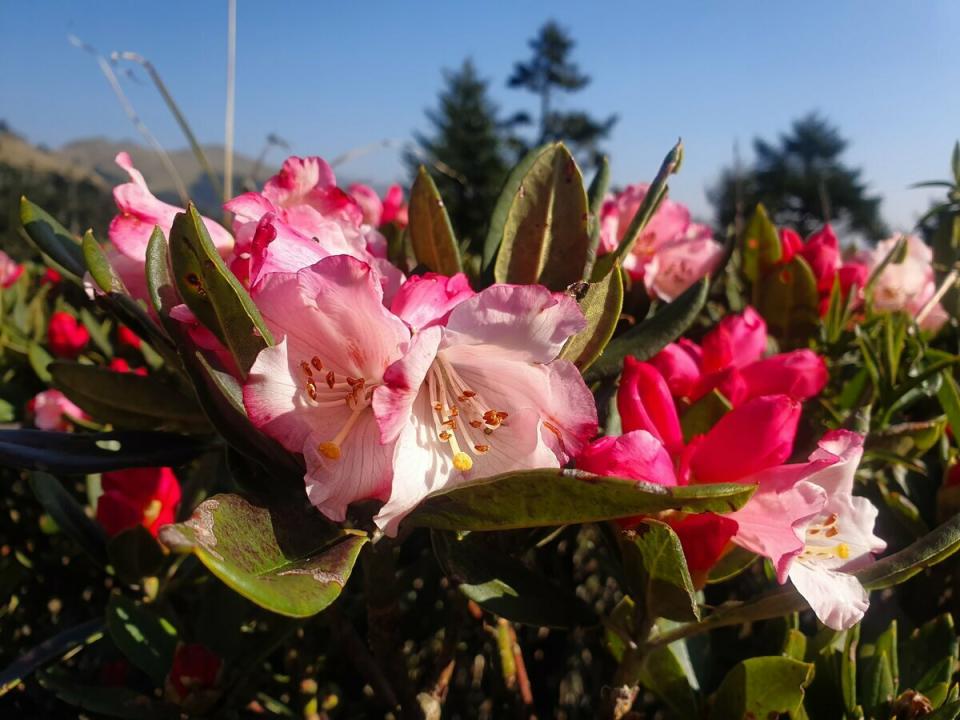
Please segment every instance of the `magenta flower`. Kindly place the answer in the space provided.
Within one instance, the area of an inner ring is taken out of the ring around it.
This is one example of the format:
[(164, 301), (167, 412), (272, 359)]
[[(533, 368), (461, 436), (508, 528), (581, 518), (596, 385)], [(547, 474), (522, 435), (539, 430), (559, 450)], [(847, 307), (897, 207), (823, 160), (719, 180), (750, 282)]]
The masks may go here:
[(252, 423), (292, 452), (302, 453), (306, 461), (307, 494), (312, 503), (333, 520), (343, 520), (349, 503), (366, 498), (388, 499), (393, 471), (393, 446), (381, 443), (381, 432), (370, 403), (383, 384), (385, 370), (402, 356), (410, 339), (410, 329), (384, 307), (380, 281), (370, 266), (347, 255), (328, 257), (295, 273), (272, 273), (261, 282), (255, 300), (278, 344), (263, 350), (253, 365), (243, 391), (244, 403)]
[(582, 328), (585, 320), (573, 299), (538, 286), (494, 285), (456, 305), (444, 325), (433, 325), (415, 333), (408, 353), (385, 372), (384, 385), (374, 394), (373, 403), (385, 446), (395, 446), (392, 459), (394, 471), (392, 492), (375, 520), (388, 534), (395, 534), (402, 518), (429, 494), (474, 479), (523, 468), (558, 467), (577, 453), (598, 428), (594, 399), (573, 363), (555, 359), (567, 338)]
[(7, 253), (0, 250), (0, 287), (5, 289), (11, 287), (21, 275), (24, 270), (24, 265), (15, 262)]
[(406, 322), (412, 329), (422, 329), (438, 324), (444, 324), (455, 306), (476, 294), (470, 287), (467, 277), (462, 272), (450, 277), (428, 272), (422, 275), (414, 275), (407, 279), (394, 297), (390, 307), (391, 311)]
[(34, 415), (34, 424), (38, 429), (57, 431), (67, 431), (71, 429), (73, 420), (88, 420), (89, 416), (84, 411), (71, 401), (60, 390), (50, 389), (39, 393), (27, 403), (27, 410)]

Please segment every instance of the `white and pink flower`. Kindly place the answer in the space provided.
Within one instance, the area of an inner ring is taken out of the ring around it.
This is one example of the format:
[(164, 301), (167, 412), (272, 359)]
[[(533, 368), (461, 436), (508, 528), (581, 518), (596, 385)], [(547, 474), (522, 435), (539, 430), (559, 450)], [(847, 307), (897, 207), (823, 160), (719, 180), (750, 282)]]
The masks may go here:
[[(930, 247), (914, 234), (906, 237), (906, 256), (901, 263), (892, 262), (887, 265), (874, 282), (872, 290), (873, 308), (883, 312), (903, 311), (915, 317), (936, 294), (936, 282), (932, 264), (933, 254)], [(937, 302), (921, 321), (920, 328), (936, 332), (949, 318), (941, 305)], [(894, 248), (901, 236), (894, 236), (877, 244), (870, 257), (871, 269), (877, 267)]]

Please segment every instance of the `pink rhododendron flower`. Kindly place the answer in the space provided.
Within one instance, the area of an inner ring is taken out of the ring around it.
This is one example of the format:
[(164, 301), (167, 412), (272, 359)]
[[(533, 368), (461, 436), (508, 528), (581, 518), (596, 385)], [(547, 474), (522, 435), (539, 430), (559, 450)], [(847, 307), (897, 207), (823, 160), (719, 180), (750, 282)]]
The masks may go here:
[(869, 604), (868, 593), (851, 573), (871, 563), (875, 554), (883, 551), (887, 544), (873, 533), (877, 510), (867, 499), (853, 495), (854, 476), (863, 451), (863, 438), (855, 433), (837, 430), (824, 436), (817, 450), (810, 457), (810, 465), (822, 464), (821, 468), (806, 477), (804, 482), (814, 486), (824, 494), (823, 504), (818, 514), (803, 526), (804, 547), (786, 566), (790, 580), (807, 601), (822, 623), (835, 630), (847, 629), (861, 620)]
[(378, 271), (388, 301), (402, 282), (402, 273), (386, 260), (386, 241), (376, 230), (364, 224), (364, 211), (356, 200), (337, 186), (333, 171), (326, 162), (317, 157), (304, 158), (292, 157), (285, 161), (280, 172), (267, 181), (261, 193), (249, 192), (230, 200), (225, 206), (234, 216), (234, 229), (237, 240), (237, 258), (230, 266), (254, 291), (262, 278), (273, 272), (295, 272), (329, 256), (348, 255), (368, 263)]
[(380, 221), (381, 226), (393, 223), (402, 228), (406, 227), (408, 223), (408, 206), (404, 199), (404, 193), (403, 189), (400, 185), (394, 184), (388, 189), (383, 199), (383, 209)]
[(117, 340), (119, 344), (124, 345), (135, 350), (139, 350), (142, 343), (141, 338), (129, 328), (124, 325), (120, 325), (117, 330)]
[(457, 304), (444, 325), (435, 325), (416, 332), (408, 352), (384, 373), (384, 386), (375, 393), (373, 403), (385, 446), (395, 448), (392, 459), (394, 474), (390, 498), (374, 520), (389, 534), (395, 534), (402, 518), (429, 494), (474, 479), (523, 468), (559, 467), (596, 432), (597, 416), (593, 398), (573, 363), (556, 358), (567, 338), (584, 327), (584, 318), (573, 299), (538, 286), (494, 285)]
[(48, 346), (54, 355), (61, 358), (74, 359), (80, 354), (90, 338), (89, 332), (84, 325), (70, 314), (64, 311), (55, 311), (50, 317), (47, 334)]
[(141, 524), (155, 536), (161, 526), (174, 522), (176, 508), (182, 496), (179, 483), (171, 468), (166, 467), (134, 468), (103, 473), (101, 481), (103, 492), (97, 503), (97, 519), (108, 535), (112, 536)]
[(11, 287), (23, 273), (24, 269), (23, 265), (15, 262), (8, 254), (0, 250), (0, 287), (5, 288)]
[[(185, 210), (159, 200), (150, 192), (142, 175), (133, 165), (129, 153), (121, 152), (116, 157), (115, 162), (128, 173), (131, 181), (113, 188), (114, 199), (120, 212), (111, 222), (108, 235), (113, 247), (107, 250), (108, 257), (133, 297), (143, 299), (147, 297), (146, 283), (144, 272), (146, 249), (155, 226), (159, 226), (168, 238), (175, 216)], [(222, 255), (226, 256), (233, 247), (234, 241), (228, 231), (214, 221), (204, 217), (204, 224), (214, 244)]]
[(428, 272), (422, 275), (410, 276), (399, 289), (390, 306), (391, 311), (406, 322), (411, 328), (420, 329), (445, 322), (455, 306), (475, 294), (470, 287), (467, 277), (462, 272), (450, 277)]
[(252, 367), (243, 392), (245, 406), (252, 422), (291, 451), (305, 455), (307, 494), (312, 503), (333, 520), (343, 520), (349, 503), (364, 498), (388, 498), (393, 470), (393, 445), (381, 443), (381, 432), (371, 406), (374, 395), (381, 388), (386, 369), (405, 352), (411, 333), (406, 324), (384, 307), (379, 279), (370, 266), (352, 257), (341, 255), (324, 259), (295, 273), (272, 273), (262, 281), (257, 297), (258, 306), (277, 343), (261, 352)]
[(26, 409), (34, 415), (34, 424), (38, 429), (54, 431), (68, 431), (71, 427), (70, 418), (81, 420), (86, 420), (90, 417), (80, 408), (71, 401), (59, 390), (51, 389), (40, 393), (30, 400)]
[[(698, 280), (713, 271), (722, 256), (722, 246), (713, 239), (709, 227), (692, 223), (687, 207), (665, 198), (640, 235), (630, 256), (624, 260), (623, 267), (636, 279), (642, 279), (650, 296), (671, 301)], [(601, 213), (600, 254), (606, 254), (616, 250), (650, 187), (646, 184), (636, 184), (605, 200)]]
[[(665, 378), (672, 396), (692, 403), (716, 388), (735, 406), (758, 396), (783, 394), (801, 400), (818, 395), (828, 381), (828, 373), (823, 359), (811, 350), (803, 349), (763, 358), (767, 344), (766, 323), (753, 308), (748, 307), (742, 314), (726, 315), (704, 338), (701, 345), (685, 339), (669, 345), (649, 361)], [(627, 364), (621, 386), (629, 385), (632, 381)]]
[(383, 213), (383, 203), (375, 190), (366, 184), (358, 183), (354, 183), (348, 187), (348, 193), (360, 207), (362, 212), (362, 222), (367, 225), (376, 228), (380, 226)]
[[(932, 250), (918, 236), (910, 235), (906, 237), (907, 243), (906, 258), (900, 263), (890, 262), (877, 278), (872, 287), (873, 308), (883, 312), (903, 311), (913, 316), (917, 316), (936, 292), (936, 283), (932, 263), (933, 257)], [(920, 323), (920, 328), (936, 332), (949, 318), (938, 302)], [(878, 243), (871, 256), (871, 269), (877, 267), (892, 250), (899, 239), (898, 235)]]
[(62, 278), (61, 274), (53, 268), (47, 267), (40, 279), (39, 284), (42, 286), (48, 284), (56, 286), (61, 282)]

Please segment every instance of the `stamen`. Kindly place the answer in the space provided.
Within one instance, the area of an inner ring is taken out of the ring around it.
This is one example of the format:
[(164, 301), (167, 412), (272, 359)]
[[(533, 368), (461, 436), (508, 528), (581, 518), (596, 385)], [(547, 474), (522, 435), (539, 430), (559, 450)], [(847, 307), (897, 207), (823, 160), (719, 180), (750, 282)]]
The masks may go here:
[(341, 446), (355, 423), (366, 406), (357, 404), (353, 408), (350, 416), (337, 434), (332, 440), (319, 443), (317, 447), (318, 452), (331, 460), (339, 460), (342, 454)]
[(312, 371), (310, 366), (307, 362), (303, 361), (300, 364), (301, 369), (308, 378), (312, 376)]
[(484, 444), (477, 444), (473, 446), (475, 451), (481, 454), (488, 452), (491, 446)]
[(317, 450), (323, 455), (329, 459), (334, 460), (339, 460), (341, 456), (341, 449), (336, 443), (330, 442), (323, 442), (318, 445)]
[(311, 363), (317, 371), (322, 371), (323, 367), (323, 364), (321, 360), (318, 356), (313, 356)]
[(849, 546), (845, 543), (839, 543), (836, 548), (836, 552), (838, 556), (842, 559), (846, 559), (850, 556), (850, 551)]
[(469, 471), (473, 465), (473, 460), (465, 453), (463, 451), (455, 453), (453, 460), (454, 467), (461, 472)]
[(327, 374), (325, 379), (327, 384), (330, 389), (333, 389), (335, 384), (335, 374), (333, 371), (329, 371)]

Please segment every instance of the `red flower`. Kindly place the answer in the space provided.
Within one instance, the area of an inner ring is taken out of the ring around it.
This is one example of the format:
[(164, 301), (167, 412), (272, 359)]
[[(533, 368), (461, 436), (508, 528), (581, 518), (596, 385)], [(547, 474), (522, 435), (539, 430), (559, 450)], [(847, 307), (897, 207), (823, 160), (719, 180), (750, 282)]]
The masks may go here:
[(189, 696), (195, 693), (215, 687), (222, 664), (221, 658), (202, 644), (180, 644), (176, 651), (171, 668), (166, 680), (166, 687), (168, 695), (172, 695), (175, 700), (182, 702)]
[(123, 373), (132, 373), (143, 376), (147, 376), (147, 370), (143, 367), (133, 369), (125, 359), (119, 357), (115, 357), (110, 361), (109, 366), (110, 369), (116, 372)]
[(48, 345), (55, 356), (72, 359), (77, 357), (89, 340), (89, 333), (86, 328), (67, 312), (57, 311), (52, 314), (48, 328)]
[(61, 275), (57, 270), (48, 267), (41, 277), (39, 282), (41, 286), (46, 284), (55, 285), (59, 284), (62, 279)]
[(154, 468), (137, 468), (104, 473), (102, 477), (103, 493), (99, 499), (97, 509), (97, 518), (110, 537), (138, 525), (144, 525), (155, 537), (160, 526), (173, 522), (176, 507), (181, 497), (180, 485), (170, 467)]
[(118, 328), (117, 335), (118, 342), (122, 345), (125, 345), (133, 349), (139, 350), (142, 342), (139, 336), (127, 327), (122, 325)]

